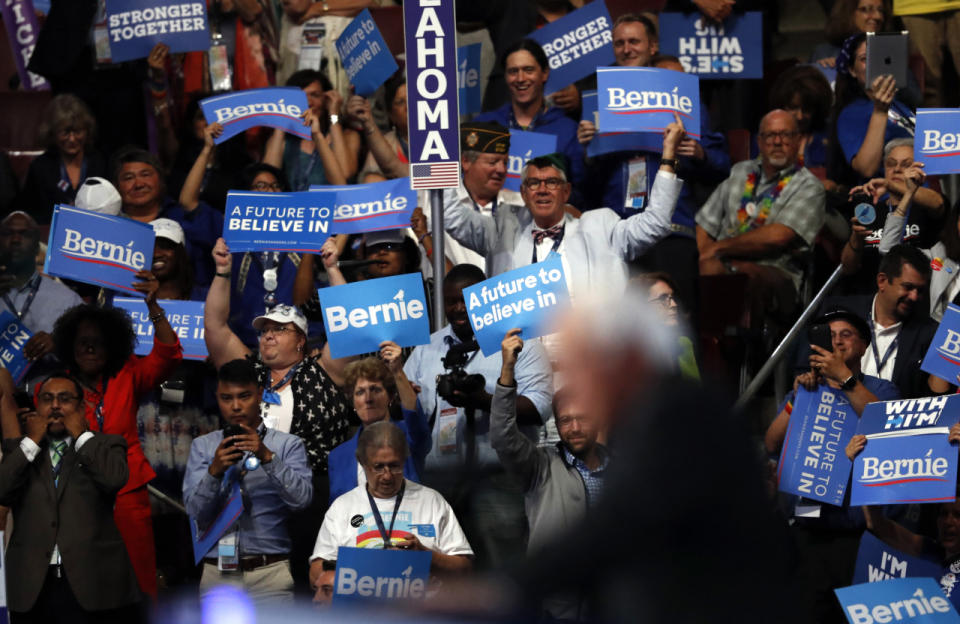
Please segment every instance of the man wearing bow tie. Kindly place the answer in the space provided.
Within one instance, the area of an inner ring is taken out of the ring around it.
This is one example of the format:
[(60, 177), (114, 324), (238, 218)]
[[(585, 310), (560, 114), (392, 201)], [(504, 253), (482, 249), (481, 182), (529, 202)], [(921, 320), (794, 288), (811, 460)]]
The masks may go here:
[(640, 255), (671, 232), (671, 219), (682, 184), (675, 174), (677, 147), (685, 133), (678, 117), (664, 132), (661, 163), (651, 194), (649, 208), (625, 220), (608, 208), (586, 212), (577, 220), (563, 210), (572, 191), (563, 157), (557, 154), (531, 159), (523, 169), (521, 192), (525, 207), (510, 206), (498, 211), (493, 219), (483, 218), (465, 201), (457, 201), (450, 189), (444, 192), (445, 229), (460, 243), (485, 257), (488, 277), (531, 263), (542, 261), (553, 251), (561, 256), (572, 297), (600, 289), (608, 289), (615, 292), (624, 290), (628, 278), (627, 261)]

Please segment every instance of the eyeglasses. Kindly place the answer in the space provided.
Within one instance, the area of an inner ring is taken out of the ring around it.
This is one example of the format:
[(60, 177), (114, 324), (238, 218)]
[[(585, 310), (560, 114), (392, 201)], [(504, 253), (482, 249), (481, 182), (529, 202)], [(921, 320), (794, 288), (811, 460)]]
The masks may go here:
[(288, 326), (275, 326), (271, 327), (267, 327), (260, 329), (257, 333), (260, 338), (265, 337), (271, 334), (278, 336), (290, 331), (294, 331), (294, 329)]
[(374, 474), (402, 474), (403, 470), (403, 465), (394, 463), (386, 464), (378, 463), (368, 467)]
[(54, 404), (54, 400), (60, 404), (67, 404), (78, 400), (79, 396), (66, 392), (55, 394), (51, 393), (47, 393), (41, 393), (38, 397), (39, 403), (46, 405)]
[(527, 178), (523, 181), (523, 185), (529, 190), (535, 190), (539, 188), (541, 184), (544, 184), (548, 190), (557, 190), (560, 186), (564, 184), (564, 180), (557, 177), (552, 177), (544, 179), (536, 178)]
[(677, 301), (675, 297), (672, 293), (666, 293), (657, 297), (649, 299), (647, 303), (655, 303), (661, 306), (666, 308)]
[(775, 131), (771, 132), (760, 132), (759, 137), (763, 140), (769, 143), (778, 138), (783, 142), (788, 142), (794, 139), (798, 136), (799, 132), (795, 131)]
[(267, 191), (279, 192), (283, 190), (281, 184), (278, 182), (273, 182), (271, 183), (263, 181), (259, 181), (252, 184), (252, 190), (264, 192)]

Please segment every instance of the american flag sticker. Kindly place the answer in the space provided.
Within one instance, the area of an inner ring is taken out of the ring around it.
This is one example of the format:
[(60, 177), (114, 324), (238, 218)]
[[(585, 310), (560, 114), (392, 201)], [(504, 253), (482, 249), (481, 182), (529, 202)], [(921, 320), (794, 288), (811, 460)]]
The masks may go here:
[(451, 161), (428, 164), (412, 164), (411, 169), (411, 188), (415, 190), (428, 189), (454, 188), (460, 185), (460, 161)]

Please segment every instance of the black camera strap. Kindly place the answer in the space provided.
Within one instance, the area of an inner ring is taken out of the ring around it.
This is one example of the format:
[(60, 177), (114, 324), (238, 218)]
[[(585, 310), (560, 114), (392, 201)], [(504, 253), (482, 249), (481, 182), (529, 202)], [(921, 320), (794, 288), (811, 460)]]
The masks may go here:
[(390, 524), (389, 531), (386, 530), (383, 520), (375, 500), (370, 492), (368, 486), (367, 493), (369, 502), (374, 518), (383, 541), (383, 549), (387, 549), (391, 544), (391, 538), (394, 526), (403, 497), (405, 488), (405, 480), (404, 480), (397, 495)]

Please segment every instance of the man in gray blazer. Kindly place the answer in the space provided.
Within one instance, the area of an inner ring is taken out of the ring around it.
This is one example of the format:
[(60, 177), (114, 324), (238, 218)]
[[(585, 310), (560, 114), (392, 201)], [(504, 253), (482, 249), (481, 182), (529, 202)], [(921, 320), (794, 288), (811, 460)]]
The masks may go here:
[(684, 137), (684, 129), (679, 119), (665, 129), (661, 164), (651, 194), (649, 208), (625, 220), (608, 208), (588, 211), (577, 220), (563, 210), (572, 191), (561, 155), (552, 155), (531, 159), (523, 169), (521, 192), (525, 207), (506, 205), (497, 210), (492, 220), (473, 209), (471, 201), (457, 197), (457, 188), (444, 191), (444, 214), (446, 231), (461, 244), (485, 257), (488, 277), (541, 260), (556, 251), (562, 258), (568, 285), (573, 296), (599, 289), (623, 292), (628, 278), (627, 261), (640, 255), (671, 232), (671, 219), (682, 184), (675, 174), (677, 146)]
[[(140, 622), (138, 607), (141, 597), (133, 570), (113, 517), (114, 498), (128, 478), (125, 440), (121, 436), (90, 432), (86, 422), (80, 384), (65, 373), (54, 373), (43, 382), (37, 393), (37, 411), (26, 415), (25, 436), (4, 440), (4, 453), (0, 468), (0, 504), (13, 508), (14, 528), (6, 555), (8, 601), (14, 623)], [(19, 436), (20, 429), (9, 399), (10, 384), (3, 384), (3, 434)]]

